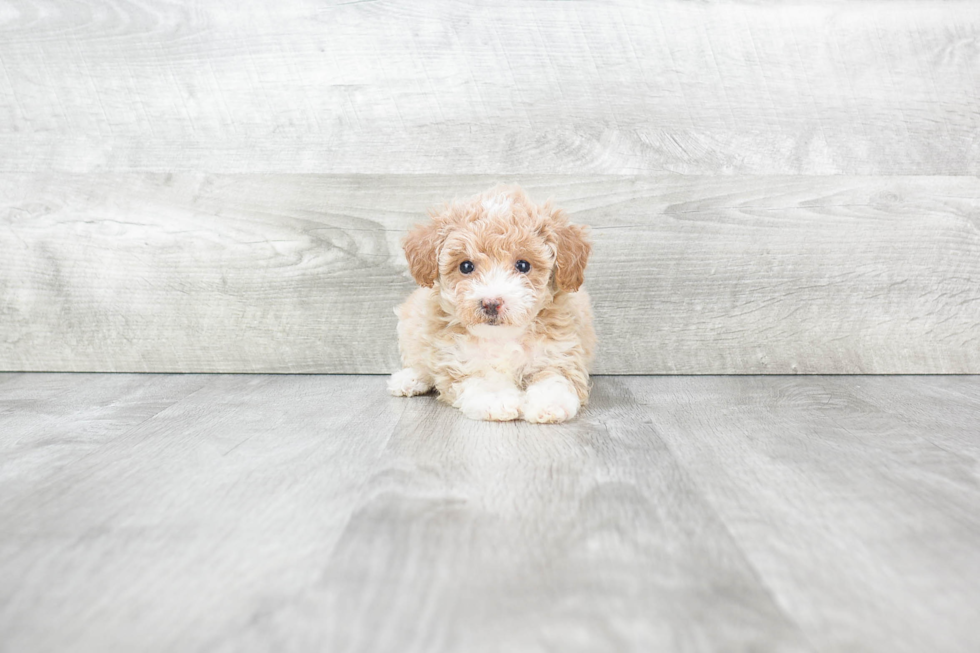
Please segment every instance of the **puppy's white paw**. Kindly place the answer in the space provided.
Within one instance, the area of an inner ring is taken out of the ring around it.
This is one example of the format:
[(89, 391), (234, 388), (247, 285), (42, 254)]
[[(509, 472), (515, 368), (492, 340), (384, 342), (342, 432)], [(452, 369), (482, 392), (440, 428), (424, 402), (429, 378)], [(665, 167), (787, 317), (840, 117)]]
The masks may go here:
[(526, 391), (522, 408), (523, 417), (526, 421), (534, 423), (551, 423), (562, 422), (575, 416), (580, 406), (580, 401), (571, 383), (566, 378), (559, 376), (550, 376), (529, 386)]
[(387, 386), (390, 393), (395, 396), (412, 396), (424, 394), (430, 391), (433, 387), (430, 380), (413, 368), (405, 368), (400, 371), (392, 374), (388, 381)]
[(464, 401), (458, 402), (458, 408), (468, 417), (476, 420), (499, 421), (511, 421), (519, 418), (520, 414), (521, 399), (519, 393), (496, 392), (475, 396), (471, 393)]
[(519, 418), (522, 397), (520, 390), (513, 386), (486, 383), (478, 379), (472, 379), (465, 382), (464, 388), (457, 397), (454, 406), (460, 409), (467, 417), (477, 420), (500, 421), (511, 421)]

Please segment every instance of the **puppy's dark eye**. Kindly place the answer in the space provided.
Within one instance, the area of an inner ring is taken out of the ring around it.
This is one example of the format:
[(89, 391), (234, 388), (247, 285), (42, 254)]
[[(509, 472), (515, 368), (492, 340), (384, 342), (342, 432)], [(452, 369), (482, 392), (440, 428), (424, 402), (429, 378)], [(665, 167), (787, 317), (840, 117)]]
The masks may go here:
[(514, 264), (517, 270), (522, 273), (528, 273), (531, 267), (530, 263), (525, 260), (519, 260)]
[(463, 274), (469, 274), (473, 272), (475, 268), (474, 264), (470, 261), (467, 260), (462, 262), (459, 267), (460, 272)]

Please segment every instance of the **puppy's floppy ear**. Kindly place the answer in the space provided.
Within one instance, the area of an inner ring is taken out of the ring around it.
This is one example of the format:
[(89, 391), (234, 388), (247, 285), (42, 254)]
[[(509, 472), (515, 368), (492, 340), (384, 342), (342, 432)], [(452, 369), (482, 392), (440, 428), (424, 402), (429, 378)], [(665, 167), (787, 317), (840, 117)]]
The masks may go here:
[(552, 243), (556, 252), (556, 260), (555, 279), (559, 289), (568, 292), (573, 292), (578, 290), (584, 282), (584, 274), (591, 251), (591, 245), (587, 237), (588, 228), (580, 225), (569, 224), (562, 211), (558, 210), (553, 213)]
[(432, 288), (439, 275), (438, 262), (438, 252), (444, 238), (441, 232), (440, 224), (433, 221), (425, 224), (416, 225), (405, 239), (403, 244), (410, 271), (413, 277), (420, 286)]

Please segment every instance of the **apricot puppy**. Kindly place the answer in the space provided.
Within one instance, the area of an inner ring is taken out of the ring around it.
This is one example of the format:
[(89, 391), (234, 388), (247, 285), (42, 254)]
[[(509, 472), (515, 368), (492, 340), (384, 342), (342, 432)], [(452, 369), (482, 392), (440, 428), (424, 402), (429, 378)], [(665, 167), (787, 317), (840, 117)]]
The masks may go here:
[(589, 297), (581, 285), (591, 249), (584, 226), (570, 224), (562, 209), (532, 203), (521, 188), (498, 186), (473, 198), (430, 213), (431, 221), (414, 227), (403, 243), (411, 274), (420, 286), (397, 310), (400, 353), (404, 369), (392, 375), (387, 385), (392, 395), (413, 396), (437, 389), (439, 399), (456, 407), (472, 419), (504, 421), (522, 418), (530, 422), (560, 422), (574, 417), (589, 394), (589, 367), (596, 346)]

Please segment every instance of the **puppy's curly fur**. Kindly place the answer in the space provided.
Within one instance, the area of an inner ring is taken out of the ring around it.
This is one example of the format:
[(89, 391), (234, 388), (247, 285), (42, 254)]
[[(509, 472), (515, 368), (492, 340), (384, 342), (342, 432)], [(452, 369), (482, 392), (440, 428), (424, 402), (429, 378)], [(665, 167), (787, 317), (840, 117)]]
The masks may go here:
[(411, 274), (420, 286), (397, 310), (399, 345), (404, 369), (392, 375), (388, 385), (393, 395), (410, 396), (438, 390), (439, 399), (456, 407), (473, 419), (505, 421), (521, 417), (530, 422), (559, 422), (574, 417), (589, 395), (588, 369), (594, 354), (595, 341), (589, 297), (581, 285), (591, 249), (585, 226), (570, 224), (562, 209), (532, 203), (521, 188), (499, 186), (463, 202), (456, 202), (430, 214), (431, 222), (416, 226), (403, 243)]

